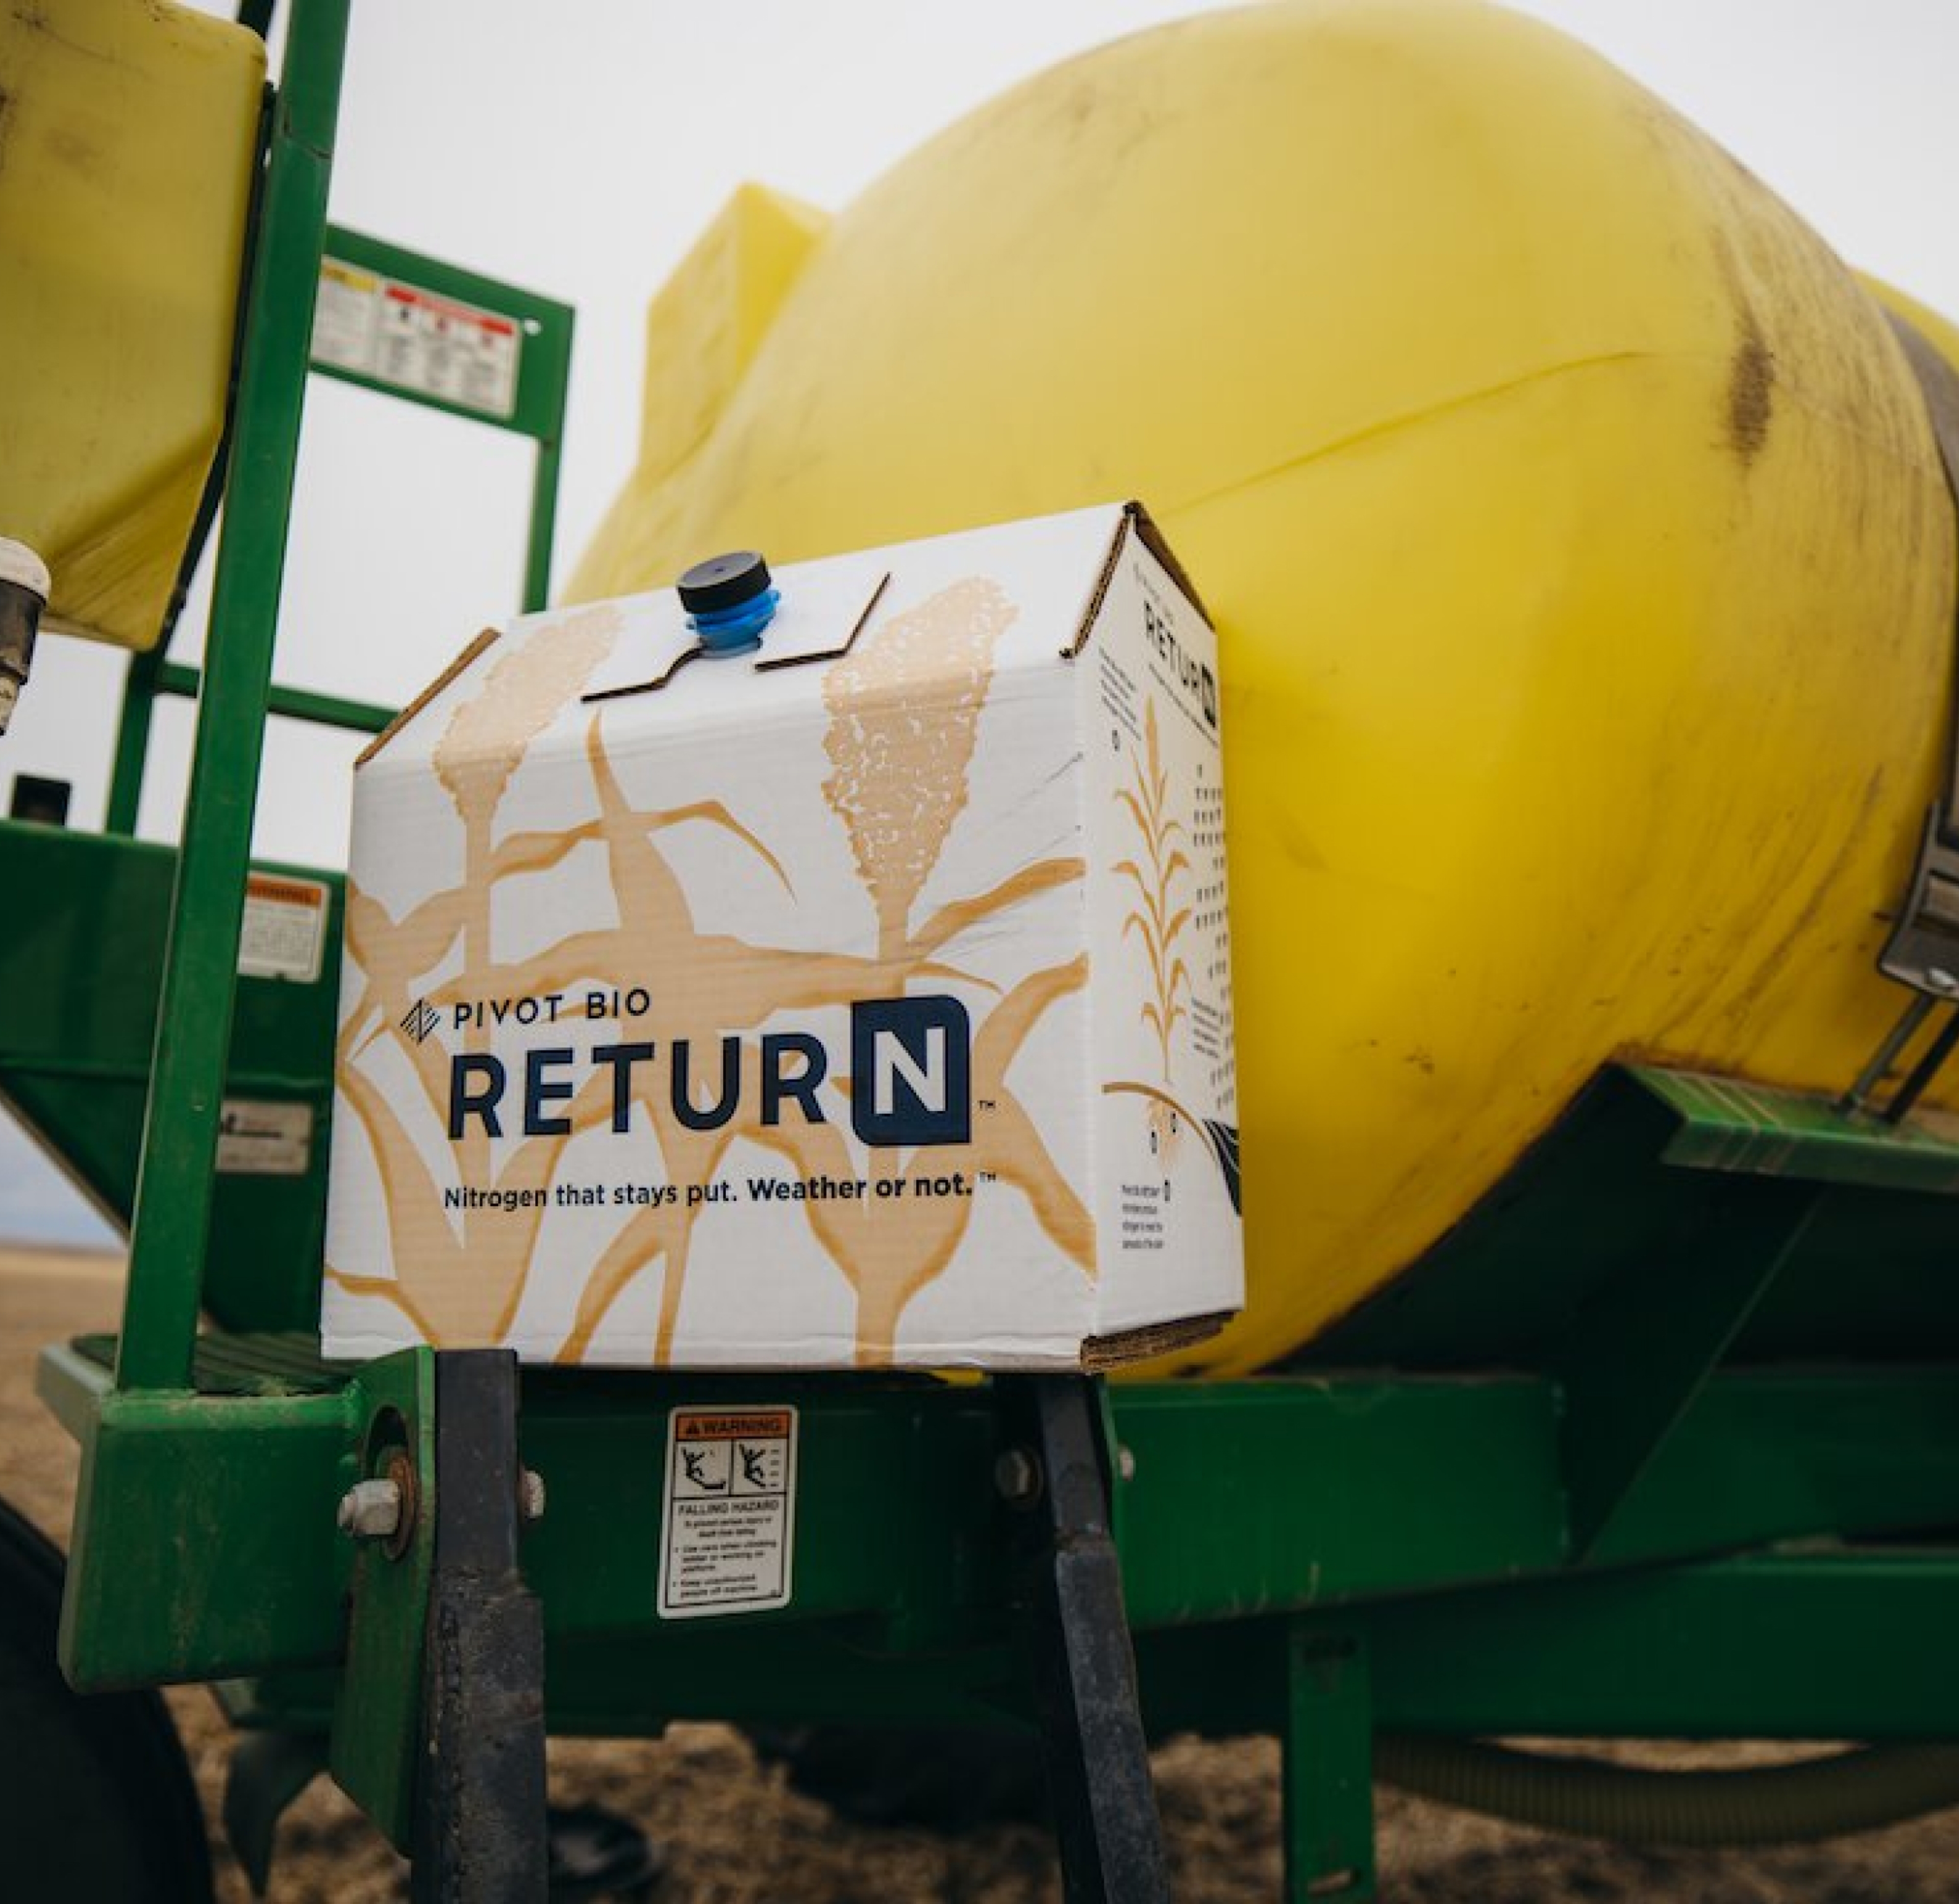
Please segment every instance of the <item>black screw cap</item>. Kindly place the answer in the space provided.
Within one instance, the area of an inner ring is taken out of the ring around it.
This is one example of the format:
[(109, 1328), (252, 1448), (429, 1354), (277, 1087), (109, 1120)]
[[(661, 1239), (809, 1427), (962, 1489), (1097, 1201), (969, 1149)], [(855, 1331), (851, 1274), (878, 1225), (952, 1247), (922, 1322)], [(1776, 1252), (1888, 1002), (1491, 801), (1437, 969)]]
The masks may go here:
[(731, 552), (707, 559), (689, 568), (679, 579), (678, 590), (681, 605), (691, 614), (711, 613), (738, 608), (765, 594), (772, 585), (768, 566), (760, 553), (748, 551)]

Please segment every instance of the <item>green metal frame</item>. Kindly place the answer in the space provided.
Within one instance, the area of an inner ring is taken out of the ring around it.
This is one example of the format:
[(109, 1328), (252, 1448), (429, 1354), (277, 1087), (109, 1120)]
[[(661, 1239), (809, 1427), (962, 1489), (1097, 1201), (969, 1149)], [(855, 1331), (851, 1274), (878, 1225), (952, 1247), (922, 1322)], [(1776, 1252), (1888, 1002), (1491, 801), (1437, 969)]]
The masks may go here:
[(221, 1102), (230, 1039), (245, 889), (348, 18), (347, 0), (297, 0), (291, 14), (282, 84), (272, 107), (259, 236), (252, 259), (223, 529), (158, 1017), (117, 1376), (124, 1388), (187, 1389), (209, 1223)]
[[(548, 605), (575, 319), (571, 306), (526, 290), (338, 226), (325, 225), (320, 233), (321, 255), (513, 320), (523, 335), (514, 405), (509, 416), (495, 414), (309, 357), (309, 369), (317, 374), (529, 439), (535, 444), (522, 598), (526, 612)], [(155, 650), (132, 658), (125, 679), (105, 825), (110, 833), (132, 836), (136, 828), (156, 701), (164, 697), (196, 700), (203, 683), (201, 669), (167, 658), (175, 616)], [(366, 733), (381, 732), (398, 711), (390, 706), (275, 684), (267, 691), (266, 712), (271, 716)]]
[[(32, 930), (0, 933), (0, 982), (9, 998), (35, 1002), (0, 1023), (0, 1094), (111, 1222), (126, 1226), (134, 1210), (176, 855), (166, 846), (0, 822), (0, 874), (12, 893), (33, 895)], [(312, 1128), (305, 1168), (293, 1176), (221, 1169), (212, 1185), (211, 1236), (200, 1294), (205, 1313), (227, 1329), (304, 1328), (316, 1313), (323, 1228), (343, 877), (294, 868), (262, 866), (254, 870), (317, 881), (326, 889), (325, 944), (319, 976), (310, 984), (281, 978), (240, 977), (237, 989), (224, 1099), (300, 1106)]]
[[(347, 0), (303, 0), (294, 8), (282, 82), (268, 116), (263, 190), (243, 310), (227, 491), (205, 666), (201, 671), (151, 655), (132, 662), (110, 798), (110, 832), (133, 830), (155, 697), (171, 693), (197, 698), (198, 719), (159, 1004), (149, 1102), (132, 1222), (132, 1261), (118, 1379), (131, 1389), (186, 1388), (208, 1245), (217, 1128), (237, 984), (236, 965), (263, 730), (268, 714), (376, 732), (393, 717), (389, 708), (273, 684), (271, 673), (306, 379), (309, 368), (529, 437), (536, 443), (523, 605), (541, 608), (548, 593), (574, 316), (564, 304), (326, 224), (325, 209), (348, 21)], [(524, 332), (514, 412), (506, 419), (311, 360), (313, 309), (322, 256), (328, 254), (446, 297), (507, 315)]]
[[(1173, 1629), (1637, 1567), (1796, 1540), (1888, 1538), (1948, 1527), (1959, 1499), (1959, 1395), (1947, 1370), (1722, 1374), (1684, 1414), (1605, 1556), (1586, 1561), (1567, 1518), (1557, 1386), (1533, 1376), (1118, 1385), (1108, 1392), (1116, 1434), (1132, 1458), (1120, 1537), (1130, 1620), (1139, 1632)], [(574, 1376), (537, 1370), (525, 1383), (525, 1452), (551, 1483), (551, 1511), (529, 1537), (525, 1562), (555, 1647), (605, 1649), (592, 1683), (554, 1680), (551, 1696), (609, 1731), (645, 1709), (666, 1717), (779, 1712), (785, 1690), (773, 1671), (723, 1674), (718, 1633), (833, 1627), (867, 1653), (951, 1655), (1000, 1636), (1006, 1598), (1001, 1515), (990, 1479), (1000, 1431), (989, 1390), (848, 1377)], [(229, 1541), (183, 1542), (173, 1529), (251, 1528), (270, 1553), (325, 1554), (335, 1505), (398, 1378), (366, 1369), (308, 1378), (253, 1360), (252, 1392), (195, 1396), (129, 1394), (84, 1350), (61, 1346), (43, 1358), (43, 1392), (87, 1449), (98, 1493), (77, 1512), (78, 1595), (66, 1664), (89, 1687), (252, 1676), (339, 1657), (348, 1563), (255, 1572)], [(666, 1412), (675, 1405), (752, 1405), (760, 1392), (803, 1411), (795, 1602), (783, 1613), (670, 1629), (654, 1615)], [(1889, 1731), (1888, 1703), (1918, 1713), (1923, 1687), (1872, 1687), (1865, 1730)], [(654, 1707), (611, 1649), (627, 1645), (661, 1661)], [(172, 1581), (160, 1584), (144, 1557), (167, 1549), (178, 1555)]]
[[(1431, 1255), (1272, 1379), (1115, 1385), (1103, 1392), (1118, 1544), (1146, 1715), (1154, 1727), (1284, 1732), (1288, 1897), (1373, 1895), (1369, 1758), (1374, 1730), (1948, 1737), (1959, 1728), (1959, 1670), (1945, 1632), (1958, 1572), (1959, 1334), (1959, 1141), (1922, 1120), (1893, 1129), (1792, 1095), (1652, 1070), (1612, 1069)], [(426, 1350), (336, 1369), (305, 1332), (195, 1335), (209, 1266), (217, 1107), (227, 1088), (330, 1090), (332, 992), (238, 981), (235, 969), (260, 746), (269, 712), (372, 728), (386, 710), (272, 686), (273, 631), (321, 253), (506, 312), (522, 294), (326, 227), (325, 211), (348, 0), (298, 0), (268, 143), (259, 241), (253, 254), (208, 659), (201, 677), (159, 658), (133, 669), (113, 822), (132, 820), (148, 696), (195, 691), (198, 738), (164, 954), (76, 1018), (104, 944), (157, 929), (167, 853), (0, 823), (0, 874), (60, 898), (74, 934), (0, 935), (0, 988), (63, 1001), (44, 1027), (0, 1027), (0, 1082), (134, 1223), (122, 1334), (47, 1351), (42, 1392), (83, 1448), (62, 1663), (83, 1687), (220, 1680), (241, 1722), (329, 1734), (335, 1775), (398, 1842), (408, 1830), (430, 1574), (425, 1536), (395, 1561), (334, 1532), (339, 1496), (398, 1448), (433, 1490), (433, 1357)], [(762, 1378), (533, 1370), (524, 1380), (523, 1458), (548, 1479), (550, 1512), (526, 1536), (525, 1571), (545, 1610), (551, 1722), (561, 1731), (637, 1734), (681, 1717), (1029, 1725), (1033, 1708), (1014, 1619), (1009, 1522), (993, 1480), (1006, 1430), (991, 1386), (843, 1375)], [(668, 1411), (768, 1401), (801, 1410), (795, 1601), (780, 1612), (668, 1625), (655, 1609)], [(542, 600), (570, 334), (569, 312), (536, 299), (516, 417), (539, 444), (525, 598)], [(316, 1246), (270, 1227), (278, 1299), (227, 1295), (227, 1320), (291, 1324), (316, 1268)], [(135, 1093), (148, 1081), (141, 1144), (85, 1128), (89, 1084)], [(324, 1186), (317, 1170), (288, 1195), (316, 1222)], [(1863, 1636), (1836, 1655), (1812, 1643), (1830, 1631)]]

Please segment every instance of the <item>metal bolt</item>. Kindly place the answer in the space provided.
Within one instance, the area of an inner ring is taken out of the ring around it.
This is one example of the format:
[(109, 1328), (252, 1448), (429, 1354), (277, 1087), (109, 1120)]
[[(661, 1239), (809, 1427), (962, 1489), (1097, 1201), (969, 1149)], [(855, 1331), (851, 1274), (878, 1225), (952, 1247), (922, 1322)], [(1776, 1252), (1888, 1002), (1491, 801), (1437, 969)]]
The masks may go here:
[(1947, 970), (1936, 966), (1928, 969), (1925, 975), (1926, 982), (1929, 988), (1943, 995), (1959, 992), (1959, 979)]
[(1116, 1454), (1116, 1465), (1119, 1478), (1125, 1482), (1133, 1481), (1137, 1471), (1137, 1462), (1132, 1450), (1126, 1445), (1119, 1445)]
[(525, 1468), (521, 1471), (519, 1484), (519, 1503), (522, 1517), (525, 1522), (534, 1523), (543, 1518), (546, 1509), (546, 1488), (544, 1477), (536, 1471)]
[(995, 1489), (1002, 1499), (1011, 1506), (1024, 1508), (1038, 1499), (1043, 1487), (1042, 1471), (1037, 1458), (1027, 1449), (1014, 1448), (1002, 1452), (997, 1458), (993, 1469)]
[(397, 1480), (372, 1477), (357, 1484), (346, 1493), (338, 1506), (337, 1523), (341, 1531), (354, 1539), (391, 1539), (402, 1524), (402, 1491)]

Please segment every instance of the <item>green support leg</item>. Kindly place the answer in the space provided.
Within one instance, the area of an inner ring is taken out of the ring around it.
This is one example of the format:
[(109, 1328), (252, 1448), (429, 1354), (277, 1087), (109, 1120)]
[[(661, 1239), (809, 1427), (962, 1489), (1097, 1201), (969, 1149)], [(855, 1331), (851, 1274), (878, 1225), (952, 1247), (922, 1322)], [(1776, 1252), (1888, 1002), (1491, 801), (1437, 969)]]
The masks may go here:
[(1582, 1557), (1593, 1550), (1785, 1264), (1816, 1212), (1821, 1192), (1811, 1182), (1751, 1176), (1732, 1179), (1705, 1220), (1657, 1261), (1604, 1292), (1586, 1311), (1553, 1360), (1565, 1400), (1563, 1445), (1573, 1553)]
[[(555, 518), (561, 458), (560, 441), (556, 436), (540, 441), (536, 457), (527, 545), (522, 601), (525, 612), (539, 612), (548, 605)], [(560, 416), (566, 398), (570, 357), (568, 351), (565, 358), (565, 376), (560, 377), (556, 393)]]
[(1372, 1791), (1373, 1730), (1367, 1658), (1363, 1639), (1296, 1623), (1287, 1630), (1286, 1646), (1287, 1706), (1284, 1746), (1284, 1837), (1286, 1904), (1329, 1899), (1357, 1904), (1376, 1898)]
[(406, 1852), (411, 1844), (424, 1703), (423, 1653), (435, 1555), (437, 1378), (434, 1351), (416, 1347), (370, 1363), (360, 1378), (364, 1417), (357, 1480), (395, 1480), (402, 1493), (402, 1518), (393, 1537), (360, 1542), (348, 1610), (345, 1661), (336, 1689), (328, 1763), (333, 1778), (396, 1848)]
[(237, 951), (348, 23), (348, 0), (297, 0), (291, 19), (283, 81), (275, 107), (260, 240), (255, 257), (230, 484), (158, 1020), (117, 1379), (122, 1388), (187, 1388), (209, 1224), (219, 1117), (235, 995)]
[(140, 798), (151, 732), (158, 676), (163, 658), (160, 649), (132, 655), (128, 665), (119, 721), (118, 737), (104, 827), (106, 833), (128, 836), (135, 834), (139, 814)]

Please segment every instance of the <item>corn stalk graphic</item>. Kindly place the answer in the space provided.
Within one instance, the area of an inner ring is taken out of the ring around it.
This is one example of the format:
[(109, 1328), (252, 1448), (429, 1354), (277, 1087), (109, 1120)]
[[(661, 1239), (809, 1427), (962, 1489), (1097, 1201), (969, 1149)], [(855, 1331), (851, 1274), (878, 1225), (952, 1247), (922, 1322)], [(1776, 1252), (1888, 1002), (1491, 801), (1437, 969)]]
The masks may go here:
[[(1036, 862), (983, 895), (942, 909), (914, 933), (910, 922), (919, 898), (968, 798), (970, 769), (999, 641), (1018, 613), (995, 584), (976, 578), (954, 585), (912, 612), (887, 620), (829, 671), (823, 691), (831, 715), (824, 745), (833, 770), (823, 792), (844, 824), (877, 920), (878, 958), (903, 971), (947, 941), (1040, 890), (1081, 878), (1083, 862), (1072, 857)], [(986, 1170), (1023, 1189), (1047, 1233), (1085, 1271), (1093, 1261), (1093, 1222), (1048, 1155), (1023, 1106), (1005, 1086), (1005, 1071), (1048, 1003), (1085, 982), (1085, 958), (1027, 977), (985, 1020), (975, 1039), (972, 1068), (973, 1095), (992, 1101), (982, 1135), (967, 1145), (935, 1147), (935, 1170)], [(878, 1220), (874, 1204), (858, 1211), (859, 1360), (869, 1364), (890, 1361), (903, 1307), (945, 1268), (970, 1220), (969, 1198), (913, 1206), (903, 1224)], [(873, 1172), (887, 1178), (901, 1174), (904, 1158), (887, 1150), (873, 1156)]]
[[(437, 1344), (502, 1341), (510, 1333), (535, 1261), (545, 1206), (452, 1213), (417, 1141), (416, 1126), (443, 1129), (451, 1053), (409, 1035), (404, 1022), (418, 1001), (445, 1005), (595, 987), (645, 987), (653, 1003), (633, 1033), (670, 1055), (678, 1041), (754, 1029), (776, 1014), (900, 995), (914, 982), (964, 977), (938, 957), (963, 935), (1036, 894), (1080, 878), (1079, 859), (1048, 858), (911, 925), (918, 900), (967, 798), (967, 776), (997, 641), (1018, 611), (990, 582), (961, 582), (872, 631), (826, 678), (829, 802), (844, 823), (878, 926), (873, 957), (765, 946), (700, 929), (686, 890), (657, 842), (676, 827), (710, 826), (789, 884), (780, 862), (719, 801), (651, 811), (634, 808), (618, 782), (595, 714), (584, 744), (595, 815), (567, 830), (496, 838), (498, 810), (530, 745), (570, 704), (618, 638), (619, 617), (603, 608), (570, 617), (490, 668), (480, 693), (457, 709), (434, 753), (435, 770), (462, 825), (462, 879), (395, 917), (349, 882), (346, 951), (362, 982), (336, 1048), (340, 1090), (377, 1160), (392, 1242), (393, 1276), (326, 1270), (339, 1288), (388, 1300)], [(1046, 1008), (1085, 981), (1079, 960), (1020, 979), (977, 1021), (971, 1088), (996, 1105), (970, 1143), (935, 1151), (935, 1171), (987, 1172), (1019, 1190), (1056, 1246), (1085, 1271), (1092, 1255), (1091, 1221), (1005, 1081), (1014, 1056)], [(879, 1220), (868, 1200), (802, 1204), (816, 1239), (856, 1293), (858, 1360), (888, 1363), (904, 1306), (947, 1267), (970, 1222), (970, 1198), (908, 1203), (904, 1223)], [(834, 1123), (762, 1125), (756, 1049), (742, 1040), (737, 1077), (695, 1080), (697, 1109), (736, 1087), (741, 1109), (719, 1127), (703, 1131), (678, 1115), (669, 1090), (646, 1082), (631, 1092), (632, 1128), (649, 1131), (670, 1183), (708, 1182), (738, 1140), (778, 1152), (802, 1174), (850, 1175), (854, 1162)], [(588, 1272), (559, 1360), (583, 1360), (613, 1302), (643, 1270), (663, 1270), (653, 1360), (670, 1360), (698, 1211), (678, 1204), (636, 1209)], [(547, 871), (589, 843), (605, 853), (618, 923), (572, 935), (522, 962), (499, 963), (491, 947), (491, 905), (502, 881)], [(602, 1074), (564, 1107), (569, 1131), (494, 1146), (481, 1121), (450, 1147), (462, 1183), (519, 1192), (547, 1190), (573, 1137), (615, 1118), (614, 1079)], [(413, 1103), (398, 1110), (376, 1077), (376, 1045), (405, 1058), (419, 1088)], [(472, 1026), (461, 1049), (483, 1050), (490, 1034)]]
[(1143, 845), (1140, 857), (1118, 861), (1111, 870), (1135, 884), (1138, 896), (1123, 919), (1122, 937), (1137, 935), (1154, 992), (1140, 1008), (1139, 1017), (1153, 1031), (1159, 1045), (1163, 1084), (1172, 1082), (1171, 1052), (1174, 1027), (1189, 1015), (1184, 1003), (1192, 988), (1189, 968), (1175, 948), (1192, 918), (1192, 907), (1176, 903), (1179, 876), (1189, 873), (1190, 862), (1174, 841), (1186, 830), (1167, 814), (1168, 773), (1161, 763), (1155, 703), (1152, 698), (1145, 703), (1144, 755), (1130, 752), (1131, 786), (1117, 789), (1116, 797), (1125, 807)]

